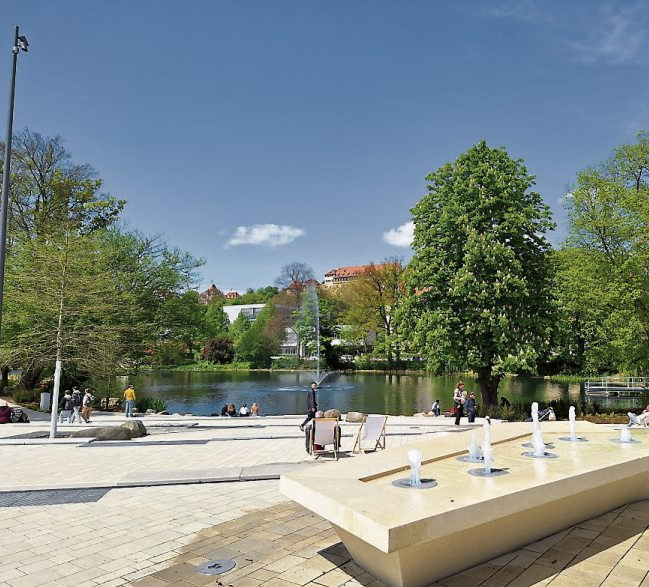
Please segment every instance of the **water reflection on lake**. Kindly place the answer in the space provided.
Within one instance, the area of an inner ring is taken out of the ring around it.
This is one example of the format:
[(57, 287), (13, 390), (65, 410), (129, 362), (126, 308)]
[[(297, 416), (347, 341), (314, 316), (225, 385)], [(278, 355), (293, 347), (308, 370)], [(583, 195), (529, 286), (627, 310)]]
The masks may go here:
[[(219, 413), (223, 405), (233, 403), (238, 407), (243, 403), (250, 405), (256, 401), (260, 406), (262, 414), (303, 414), (306, 410), (306, 392), (311, 382), (309, 375), (303, 372), (187, 372), (157, 371), (130, 378), (139, 393), (161, 398), (168, 403), (170, 413), (176, 412), (203, 415)], [(319, 405), (322, 409), (337, 408), (342, 412), (357, 411), (397, 415), (401, 414), (410, 415), (416, 412), (430, 409), (433, 400), (439, 399), (443, 410), (450, 410), (452, 391), (457, 381), (457, 376), (393, 375), (369, 373), (331, 374), (321, 385), (318, 396)], [(538, 401), (542, 403), (555, 399), (578, 400), (583, 394), (583, 385), (576, 383), (555, 383), (539, 378), (527, 379), (508, 377), (501, 382), (499, 391), (513, 403), (519, 401)], [(467, 390), (479, 390), (472, 378), (466, 377)], [(117, 383), (117, 389), (123, 389), (127, 380), (121, 378)], [(643, 400), (636, 400), (633, 404), (641, 405)]]

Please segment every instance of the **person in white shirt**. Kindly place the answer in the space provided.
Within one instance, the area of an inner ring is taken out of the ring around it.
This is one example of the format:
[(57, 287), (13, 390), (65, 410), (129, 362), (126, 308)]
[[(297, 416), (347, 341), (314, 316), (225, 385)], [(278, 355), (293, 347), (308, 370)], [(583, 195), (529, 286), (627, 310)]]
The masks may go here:
[(239, 411), (239, 416), (249, 416), (250, 414), (250, 412), (247, 406), (248, 405), (244, 403), (241, 407)]

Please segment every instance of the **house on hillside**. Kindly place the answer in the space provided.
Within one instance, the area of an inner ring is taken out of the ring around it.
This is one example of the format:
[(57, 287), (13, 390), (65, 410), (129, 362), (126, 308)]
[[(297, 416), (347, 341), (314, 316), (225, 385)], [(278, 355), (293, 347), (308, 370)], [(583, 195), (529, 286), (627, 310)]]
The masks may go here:
[(228, 300), (236, 299), (240, 297), (240, 294), (236, 291), (231, 291), (225, 294), (225, 298)]
[[(358, 278), (373, 266), (369, 263), (368, 265), (350, 266), (333, 269), (327, 272), (324, 277), (324, 285), (328, 287), (346, 283)], [(374, 267), (379, 269), (385, 266), (385, 264), (375, 264)]]
[(211, 302), (216, 299), (221, 299), (225, 297), (222, 291), (213, 283), (207, 290), (199, 294), (200, 296), (200, 301), (205, 304), (209, 304)]

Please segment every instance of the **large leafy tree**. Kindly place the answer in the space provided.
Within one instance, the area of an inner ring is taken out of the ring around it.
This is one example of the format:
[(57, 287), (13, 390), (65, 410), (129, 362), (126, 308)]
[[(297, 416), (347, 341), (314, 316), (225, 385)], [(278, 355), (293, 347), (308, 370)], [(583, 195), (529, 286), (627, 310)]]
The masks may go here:
[(569, 215), (569, 234), (562, 252), (562, 279), (558, 295), (564, 309), (572, 319), (579, 317), (584, 338), (582, 367), (587, 371), (613, 369), (649, 373), (649, 238), (649, 132), (639, 132), (636, 142), (618, 147), (609, 159), (600, 165), (588, 168), (578, 175), (576, 184), (565, 200)]
[(371, 263), (365, 271), (356, 279), (337, 289), (348, 307), (343, 320), (345, 324), (365, 334), (372, 332), (378, 333), (376, 348), (391, 366), (394, 360), (399, 363), (401, 352), (401, 344), (398, 328), (399, 310), (406, 293), (403, 280), (404, 268), (401, 258), (391, 258), (378, 265)]
[(488, 405), (496, 404), (498, 384), (506, 370), (534, 369), (537, 358), (549, 341), (552, 325), (553, 306), (551, 292), (552, 275), (549, 257), (550, 247), (544, 233), (553, 227), (550, 211), (539, 194), (531, 190), (534, 180), (521, 161), (512, 159), (504, 148), (491, 148), (483, 141), (474, 146), (452, 163), (446, 164), (428, 176), (428, 194), (412, 209), (415, 228), (413, 247), (415, 253), (408, 272), (410, 295), (405, 306), (410, 334), (431, 368), (439, 370), (452, 365), (469, 368), (477, 372), (483, 402)]

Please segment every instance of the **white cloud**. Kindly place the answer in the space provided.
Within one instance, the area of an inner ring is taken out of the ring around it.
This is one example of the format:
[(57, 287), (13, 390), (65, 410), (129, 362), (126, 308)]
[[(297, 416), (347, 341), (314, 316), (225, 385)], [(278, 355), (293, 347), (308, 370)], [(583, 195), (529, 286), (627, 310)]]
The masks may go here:
[(383, 241), (391, 245), (401, 247), (410, 247), (411, 244), (414, 238), (414, 222), (410, 221), (396, 228), (391, 229), (383, 234)]
[(572, 41), (568, 44), (580, 60), (589, 63), (599, 63), (626, 64), (642, 62), (646, 61), (647, 41), (647, 33), (645, 23), (647, 14), (644, 6), (640, 4), (625, 5), (606, 5), (602, 10), (598, 25), (585, 39)]
[(231, 246), (248, 245), (279, 246), (288, 244), (297, 238), (307, 233), (302, 229), (286, 225), (266, 224), (257, 224), (250, 226), (239, 226), (226, 244), (226, 248)]

